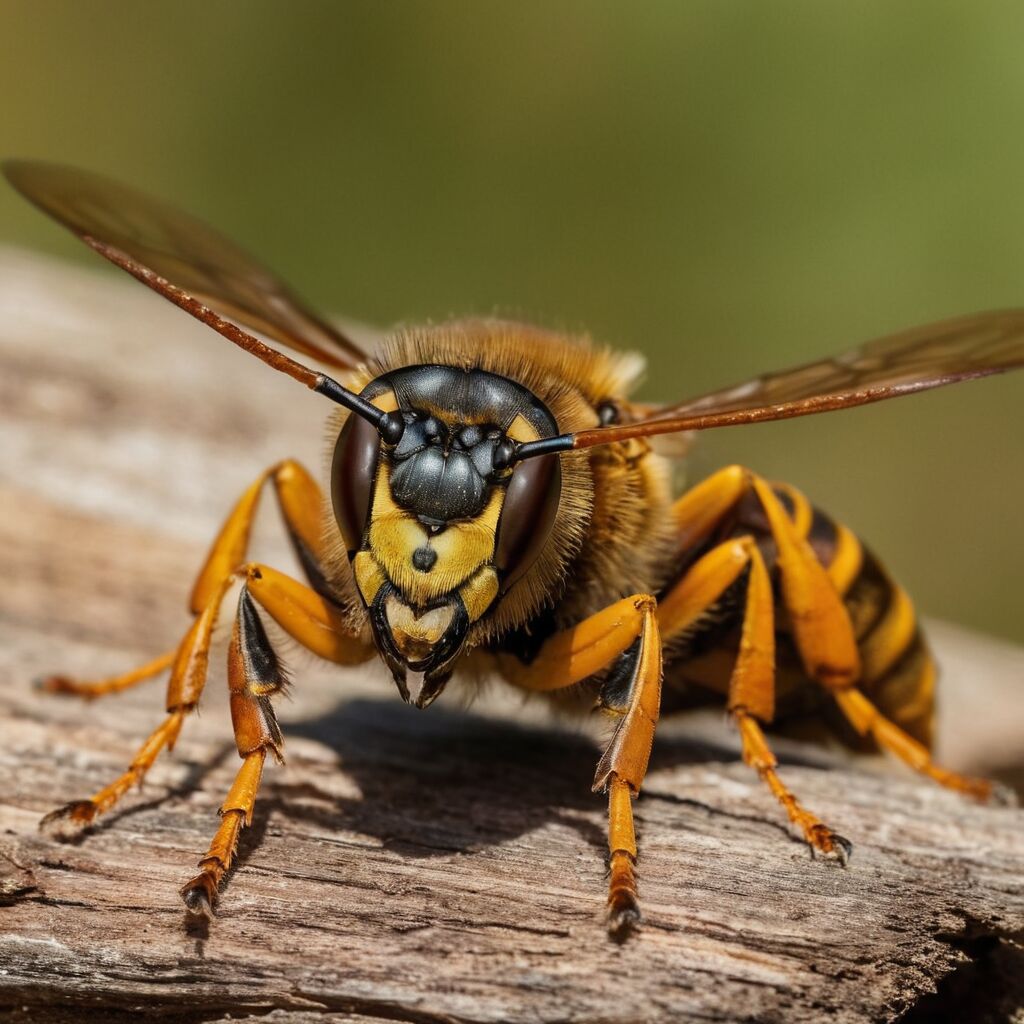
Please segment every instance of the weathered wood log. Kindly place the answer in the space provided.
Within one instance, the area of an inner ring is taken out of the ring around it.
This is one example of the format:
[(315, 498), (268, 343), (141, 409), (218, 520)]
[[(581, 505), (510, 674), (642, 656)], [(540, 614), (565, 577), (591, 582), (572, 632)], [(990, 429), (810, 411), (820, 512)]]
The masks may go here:
[[(124, 767), (162, 712), (160, 684), (88, 705), (35, 693), (30, 680), (55, 669), (89, 677), (126, 667), (171, 646), (186, 625), (183, 596), (229, 502), (265, 465), (288, 454), (319, 464), (322, 403), (249, 360), (134, 285), (15, 252), (0, 252), (0, 494), (0, 687), (0, 1006), (6, 1020), (135, 1020), (140, 1013), (169, 1020), (372, 1021), (1010, 1021), (1024, 1006), (1024, 820), (1019, 810), (975, 806), (892, 766), (780, 741), (786, 776), (803, 799), (856, 846), (849, 868), (811, 860), (715, 715), (665, 722), (638, 812), (644, 929), (622, 946), (604, 933), (604, 807), (588, 790), (597, 751), (592, 723), (559, 722), (498, 692), (465, 709), (452, 692), (426, 713), (403, 706), (379, 667), (340, 672), (292, 655), (295, 700), (281, 705), (289, 764), (269, 770), (237, 870), (208, 929), (187, 922), (176, 891), (209, 839), (236, 766), (219, 655), (200, 716), (187, 724), (174, 755), (158, 762), (144, 789), (75, 841), (61, 842), (36, 831), (41, 813), (103, 785)], [(1010, 646), (946, 628), (934, 630), (945, 673), (940, 747), (951, 767), (998, 774), (1019, 787), (1024, 773), (1024, 653)], [(256, 538), (261, 557), (289, 569), (289, 556), (270, 515)]]

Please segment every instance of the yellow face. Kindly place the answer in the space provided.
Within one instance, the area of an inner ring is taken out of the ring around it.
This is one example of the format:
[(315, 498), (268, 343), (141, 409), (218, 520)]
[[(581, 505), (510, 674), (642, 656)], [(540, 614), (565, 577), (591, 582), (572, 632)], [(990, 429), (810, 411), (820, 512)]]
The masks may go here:
[(518, 466), (510, 457), (518, 445), (555, 433), (557, 425), (532, 394), (506, 377), (432, 363), (394, 371), (367, 386), (367, 399), (384, 412), (400, 416), (400, 429), (386, 441), (366, 419), (349, 419), (335, 446), (331, 485), (335, 516), (351, 558), (357, 587), (367, 610), (376, 643), (405, 699), (424, 708), (442, 689), (471, 630), (527, 568), (548, 535), (558, 504), (560, 481), (557, 460), (538, 460)]
[(404, 653), (438, 641), (451, 623), (454, 607), (437, 608), (438, 603), (457, 594), (461, 599), (472, 623), (480, 618), (498, 595), (498, 576), (492, 562), (504, 491), (494, 487), (481, 515), (468, 521), (454, 522), (438, 533), (425, 526), (416, 515), (399, 507), (391, 494), (388, 465), (382, 463), (378, 468), (373, 493), (368, 534), (368, 548), (357, 553), (354, 562), (356, 580), (365, 603), (371, 606), (382, 584), (389, 580), (401, 596), (390, 596), (388, 619), (397, 647)]
[[(499, 520), (505, 495), (505, 488), (493, 487), (481, 512), (472, 518), (447, 523), (442, 531), (430, 528), (413, 511), (400, 507), (393, 496), (389, 461), (380, 460), (373, 487), (368, 528), (368, 548), (358, 552), (353, 563), (357, 585), (366, 604), (371, 606), (382, 584), (389, 580), (401, 595), (389, 595), (385, 602), (388, 621), (397, 647), (411, 662), (422, 659), (431, 645), (439, 641), (451, 623), (455, 606), (437, 606), (458, 594), (472, 623), (478, 620), (491, 605), (499, 592), (499, 580), (493, 562)], [(537, 430), (519, 414), (504, 432), (512, 440), (522, 443), (539, 438)], [(399, 407), (394, 392), (388, 391), (372, 400), (382, 411), (391, 412)]]

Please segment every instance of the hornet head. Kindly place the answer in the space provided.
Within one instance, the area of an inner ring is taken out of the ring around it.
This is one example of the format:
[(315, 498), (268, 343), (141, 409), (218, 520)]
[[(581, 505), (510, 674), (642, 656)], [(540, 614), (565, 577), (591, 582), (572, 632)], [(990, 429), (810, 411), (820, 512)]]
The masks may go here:
[(521, 384), (490, 372), (439, 365), (418, 365), (392, 371), (370, 382), (360, 395), (389, 416), (392, 429), (384, 433), (360, 415), (348, 417), (335, 445), (332, 469), (332, 506), (354, 570), (357, 589), (368, 611), (375, 641), (405, 700), (424, 708), (442, 692), (473, 624), (485, 616), (536, 559), (552, 530), (561, 492), (561, 475), (557, 454), (514, 463), (516, 446), (558, 434), (557, 425), (545, 406)]

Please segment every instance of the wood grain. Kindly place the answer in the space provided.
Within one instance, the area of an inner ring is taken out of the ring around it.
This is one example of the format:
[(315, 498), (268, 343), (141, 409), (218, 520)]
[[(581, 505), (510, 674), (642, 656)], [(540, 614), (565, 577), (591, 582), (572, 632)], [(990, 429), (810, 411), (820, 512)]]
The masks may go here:
[[(622, 947), (604, 935), (604, 806), (588, 789), (598, 749), (594, 724), (552, 721), (538, 708), (497, 692), (466, 708), (453, 690), (425, 713), (403, 706), (379, 666), (342, 673), (290, 652), (295, 698), (281, 705), (289, 764), (271, 770), (217, 918), (207, 930), (187, 924), (176, 892), (216, 827), (216, 811), (236, 768), (219, 654), (201, 715), (188, 723), (174, 756), (158, 762), (144, 790), (75, 842), (59, 842), (36, 832), (37, 818), (60, 802), (88, 794), (120, 771), (161, 713), (160, 684), (91, 705), (38, 695), (30, 680), (53, 669), (91, 676), (129, 666), (173, 644), (187, 624), (183, 605), (193, 575), (228, 504), (265, 465), (289, 454), (319, 466), (326, 408), (292, 382), (279, 379), (130, 283), (0, 250), (0, 567), (0, 687), (0, 1016), (13, 1021), (165, 1020), (495, 1022), (1012, 1020), (1024, 1005), (1024, 818), (1018, 809), (976, 807), (917, 779), (897, 766), (781, 742), (786, 777), (803, 799), (856, 846), (848, 869), (816, 861), (788, 835), (781, 812), (738, 757), (735, 739), (714, 715), (668, 722), (659, 734), (651, 774), (637, 807), (645, 926)], [(1018, 786), (1024, 775), (1024, 653), (954, 628), (935, 627), (936, 645), (946, 668), (940, 745), (952, 767), (993, 772)], [(286, 569), (292, 565), (271, 513), (257, 533), (258, 556)]]

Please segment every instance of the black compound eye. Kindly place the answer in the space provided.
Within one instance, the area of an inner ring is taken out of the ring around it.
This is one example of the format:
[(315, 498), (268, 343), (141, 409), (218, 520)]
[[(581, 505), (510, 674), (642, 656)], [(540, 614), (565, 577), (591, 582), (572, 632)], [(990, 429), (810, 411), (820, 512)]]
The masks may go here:
[(509, 481), (498, 527), (494, 562), (504, 574), (503, 589), (507, 590), (524, 575), (536, 559), (550, 536), (557, 514), (561, 489), (560, 461), (557, 455), (544, 455), (517, 464)]
[(381, 437), (376, 427), (358, 415), (349, 416), (336, 442), (332, 462), (331, 485), (333, 511), (347, 550), (351, 554), (361, 547), (369, 513), (374, 480), (380, 451)]

